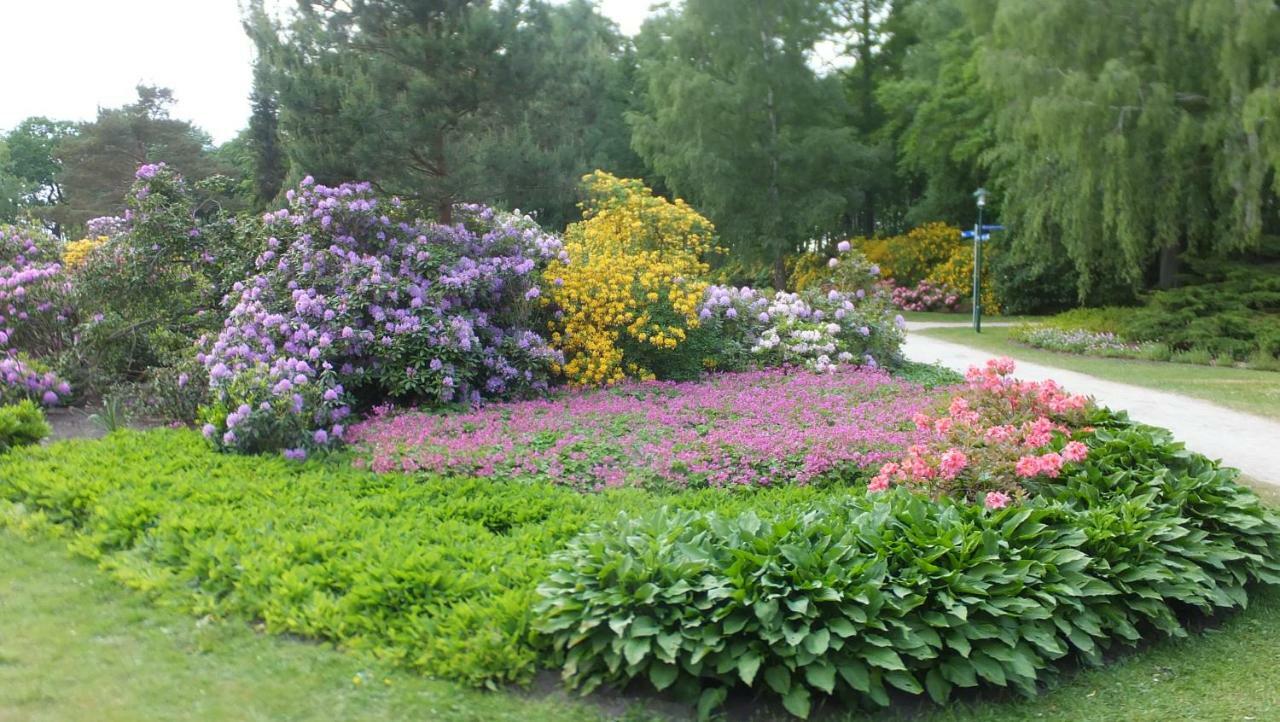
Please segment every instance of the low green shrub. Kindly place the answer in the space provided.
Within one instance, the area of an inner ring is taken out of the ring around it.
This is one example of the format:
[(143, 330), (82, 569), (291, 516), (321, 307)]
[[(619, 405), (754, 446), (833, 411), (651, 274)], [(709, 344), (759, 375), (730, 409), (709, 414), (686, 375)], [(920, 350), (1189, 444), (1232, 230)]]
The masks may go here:
[(6, 452), (13, 448), (35, 444), (45, 438), (52, 432), (42, 410), (30, 400), (24, 400), (13, 405), (0, 406), (0, 452)]
[(1109, 306), (1096, 308), (1074, 308), (1038, 321), (1042, 324), (1049, 327), (1068, 331), (1081, 330), (1093, 333), (1108, 333), (1123, 335), (1127, 323), (1133, 316), (1137, 309), (1126, 307)]
[(1154, 293), (1124, 323), (1122, 334), (1135, 341), (1157, 341), (1168, 344), (1176, 351), (1202, 351), (1216, 359), (1243, 361), (1256, 353), (1280, 358), (1280, 274), (1275, 266), (1229, 267), (1217, 278), (1208, 282)]
[(552, 484), (506, 484), (485, 480), (370, 473), (354, 470), (341, 457), (296, 464), (278, 457), (245, 457), (216, 453), (195, 431), (160, 429), (148, 432), (123, 431), (97, 441), (79, 440), (11, 452), (0, 458), (0, 499), (15, 503), (29, 526), (56, 525), (73, 533), (75, 550), (96, 560), (120, 582), (194, 613), (262, 621), (268, 631), (320, 638), (439, 676), (477, 685), (528, 681), (544, 656), (530, 627), (536, 585), (547, 575), (549, 555), (588, 526), (623, 511), (637, 513), (655, 504), (736, 512), (806, 503), (826, 492), (802, 487), (750, 490), (734, 494), (713, 490), (666, 495), (623, 489), (587, 495)]
[(764, 515), (751, 511), (736, 515), (668, 509), (640, 515), (626, 514), (574, 540), (555, 560), (555, 569), (541, 587), (536, 628), (550, 637), (568, 681), (584, 690), (638, 679), (698, 700), (700, 714), (708, 714), (736, 687), (772, 691), (795, 716), (807, 717), (815, 700), (831, 695), (856, 704), (888, 705), (891, 689), (945, 703), (955, 687), (1011, 687), (1031, 696), (1058, 660), (1071, 656), (1093, 663), (1114, 643), (1134, 644), (1152, 633), (1185, 635), (1181, 614), (1245, 606), (1249, 582), (1280, 583), (1280, 521), (1234, 480), (1235, 473), (1187, 451), (1159, 429), (1124, 425), (1095, 433), (1088, 462), (1066, 477), (1040, 486), (1029, 503), (996, 511), (943, 499), (935, 502), (900, 488), (880, 494), (825, 500)]
[(956, 385), (964, 382), (964, 375), (939, 364), (935, 364), (907, 361), (892, 369), (891, 373), (895, 376), (909, 382), (915, 383), (927, 388)]
[(1013, 251), (997, 255), (992, 261), (991, 280), (995, 295), (1003, 312), (1007, 314), (1039, 314), (1050, 313), (1070, 308), (1078, 302), (1077, 274), (1069, 258), (1063, 253), (1043, 254), (1034, 258), (1027, 258), (1025, 254)]

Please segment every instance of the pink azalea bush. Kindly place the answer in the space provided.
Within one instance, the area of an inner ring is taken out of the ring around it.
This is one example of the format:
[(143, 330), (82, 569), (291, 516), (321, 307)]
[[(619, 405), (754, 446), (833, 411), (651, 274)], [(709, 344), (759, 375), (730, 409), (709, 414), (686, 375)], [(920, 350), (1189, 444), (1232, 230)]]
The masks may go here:
[(0, 403), (10, 403), (27, 397), (50, 406), (63, 400), (72, 391), (66, 382), (31, 358), (32, 353), (48, 345), (51, 334), (56, 335), (67, 323), (65, 307), (66, 281), (52, 241), (39, 230), (0, 226)]
[(938, 395), (874, 369), (845, 366), (823, 372), (778, 369), (713, 375), (700, 382), (649, 382), (628, 384), (602, 391), (570, 393), (542, 400), (493, 404), (466, 413), (444, 414), (417, 412), (376, 416), (350, 429), (347, 436), (356, 446), (359, 464), (380, 471), (421, 471), (466, 474), (521, 480), (542, 479), (586, 489), (626, 486), (768, 485), (854, 478), (924, 441), (927, 434), (915, 428), (910, 419), (935, 403)]
[(989, 360), (985, 366), (969, 368), (965, 387), (951, 398), (945, 410), (935, 414), (919, 413), (912, 420), (925, 439), (909, 447), (905, 456), (883, 465), (868, 487), (872, 493), (883, 491), (895, 484), (903, 484), (935, 494), (944, 494), (980, 500), (991, 508), (1001, 508), (1026, 495), (1019, 481), (1041, 477), (1058, 479), (1066, 465), (1086, 460), (1089, 451), (1085, 444), (1071, 437), (1087, 430), (1085, 419), (1091, 403), (1086, 397), (1068, 393), (1051, 380), (1038, 383), (1013, 379), (1014, 362), (1007, 358)]
[(922, 312), (927, 311), (953, 311), (958, 309), (962, 300), (960, 296), (948, 287), (937, 285), (927, 281), (922, 281), (913, 287), (905, 286), (892, 286), (891, 297), (893, 305), (901, 310)]

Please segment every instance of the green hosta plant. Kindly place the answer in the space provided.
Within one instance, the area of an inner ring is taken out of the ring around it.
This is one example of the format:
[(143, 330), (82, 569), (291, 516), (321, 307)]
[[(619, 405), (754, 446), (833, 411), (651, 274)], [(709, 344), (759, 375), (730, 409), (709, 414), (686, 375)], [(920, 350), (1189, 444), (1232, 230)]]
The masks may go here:
[(696, 700), (703, 716), (720, 704), (732, 686), (771, 690), (794, 716), (807, 717), (816, 701), (832, 695), (855, 704), (888, 705), (891, 688), (946, 703), (955, 687), (1008, 686), (1030, 696), (1060, 658), (1070, 655), (1094, 663), (1113, 642), (1135, 643), (1151, 630), (1182, 635), (1179, 610), (1243, 607), (1249, 581), (1280, 582), (1280, 522), (1232, 480), (1235, 474), (1181, 448), (1159, 430), (1120, 424), (1097, 432), (1089, 464), (1021, 506), (995, 511), (947, 500), (935, 501), (898, 489), (879, 495), (824, 501), (762, 517), (752, 511), (734, 517), (666, 509), (644, 516), (623, 516), (581, 536), (554, 559), (555, 569), (541, 586), (536, 625), (561, 657), (565, 679), (585, 691), (638, 678)]

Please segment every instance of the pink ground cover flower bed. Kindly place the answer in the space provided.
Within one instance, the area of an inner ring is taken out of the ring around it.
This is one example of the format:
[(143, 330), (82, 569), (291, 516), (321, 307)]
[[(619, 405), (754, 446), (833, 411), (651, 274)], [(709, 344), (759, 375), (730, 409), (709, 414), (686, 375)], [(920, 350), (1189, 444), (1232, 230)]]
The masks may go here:
[(349, 431), (357, 450), (357, 464), (378, 471), (422, 471), (520, 479), (544, 479), (588, 489), (635, 485), (713, 486), (800, 483), (868, 476), (926, 436), (912, 420), (947, 395), (945, 390), (930, 391), (895, 379), (881, 370), (848, 368), (824, 372), (773, 370), (719, 374), (697, 382), (651, 382), (627, 384), (605, 390), (570, 393), (542, 400), (494, 404), (464, 413), (382, 412)]

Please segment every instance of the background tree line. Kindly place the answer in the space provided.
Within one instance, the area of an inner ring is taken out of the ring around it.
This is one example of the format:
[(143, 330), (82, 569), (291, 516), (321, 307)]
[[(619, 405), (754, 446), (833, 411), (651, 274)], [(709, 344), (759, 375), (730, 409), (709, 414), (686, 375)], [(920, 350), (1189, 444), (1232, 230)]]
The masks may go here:
[(538, 0), (302, 0), (285, 17), (272, 17), (257, 0), (246, 8), (245, 28), (257, 45), (251, 119), (239, 137), (216, 148), (197, 127), (169, 116), (169, 91), (143, 87), (136, 102), (79, 124), (33, 117), (0, 138), (0, 220), (31, 214), (62, 235), (78, 233), (88, 218), (116, 212), (138, 162), (164, 160), (190, 178), (227, 175), (210, 200), (233, 207), (263, 209), (304, 173), (331, 184), (357, 177), (421, 202), (447, 221), (456, 201), (483, 202), (535, 212), (545, 225), (558, 229), (578, 217), (579, 178), (595, 168), (644, 179), (660, 191), (683, 197), (716, 222), (733, 268), (783, 281), (788, 256), (854, 235), (891, 234), (928, 221), (972, 223), (972, 191), (981, 184), (995, 191), (997, 216), (1006, 225), (1000, 271), (1009, 286), (1053, 303), (1118, 301), (1149, 287), (1173, 285), (1201, 260), (1275, 255), (1280, 179), (1280, 10), (1274, 0), (689, 0), (656, 11), (636, 38), (626, 38), (586, 0), (552, 4)]

